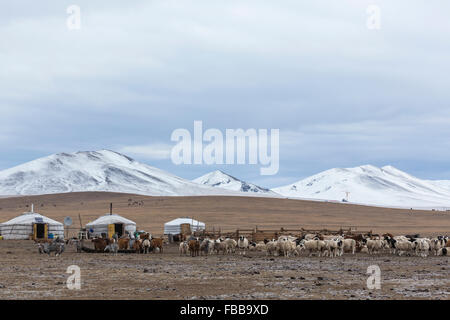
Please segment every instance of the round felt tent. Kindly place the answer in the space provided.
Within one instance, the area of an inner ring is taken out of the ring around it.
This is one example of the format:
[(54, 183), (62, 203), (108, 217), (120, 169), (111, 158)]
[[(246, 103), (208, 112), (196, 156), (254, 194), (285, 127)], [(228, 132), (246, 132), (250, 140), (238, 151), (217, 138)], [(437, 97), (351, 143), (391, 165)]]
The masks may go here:
[(33, 212), (29, 212), (21, 215), (6, 222), (0, 224), (0, 233), (5, 240), (15, 240), (30, 239), (31, 234), (33, 239), (48, 239), (51, 233), (55, 239), (58, 236), (62, 238), (64, 237), (64, 228), (63, 224), (38, 213)]
[(178, 218), (164, 224), (164, 234), (167, 235), (171, 234), (174, 235), (180, 234), (182, 230), (182, 225), (186, 225), (186, 224), (190, 225), (190, 229), (192, 232), (204, 230), (205, 228), (205, 223), (189, 218)]
[(87, 224), (86, 223), (86, 228), (89, 232), (91, 236), (100, 236), (98, 237), (106, 236), (110, 239), (116, 232), (119, 237), (125, 234), (125, 232), (132, 234), (136, 231), (136, 223), (119, 215), (115, 214), (107, 214)]

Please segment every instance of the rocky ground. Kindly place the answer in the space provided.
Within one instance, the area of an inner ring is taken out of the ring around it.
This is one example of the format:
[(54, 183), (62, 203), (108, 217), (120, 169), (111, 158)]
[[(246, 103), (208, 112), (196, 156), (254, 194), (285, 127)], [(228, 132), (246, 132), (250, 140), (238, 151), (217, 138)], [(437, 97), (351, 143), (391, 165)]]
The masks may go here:
[[(450, 300), (449, 257), (399, 257), (387, 254), (372, 256), (360, 253), (336, 258), (302, 257), (267, 257), (261, 253), (251, 252), (246, 256), (235, 255), (200, 257), (179, 256), (177, 246), (166, 246), (164, 254), (119, 254), (115, 256), (110, 254), (76, 253), (74, 247), (68, 247), (61, 257), (39, 254), (36, 245), (31, 241), (0, 241), (1, 272), (0, 277), (0, 299), (441, 299)], [(72, 265), (80, 266), (81, 273), (81, 290), (69, 290), (65, 284), (69, 275), (66, 268)], [(367, 268), (372, 265), (378, 265), (381, 270), (381, 290), (369, 290), (366, 285), (368, 277)]]

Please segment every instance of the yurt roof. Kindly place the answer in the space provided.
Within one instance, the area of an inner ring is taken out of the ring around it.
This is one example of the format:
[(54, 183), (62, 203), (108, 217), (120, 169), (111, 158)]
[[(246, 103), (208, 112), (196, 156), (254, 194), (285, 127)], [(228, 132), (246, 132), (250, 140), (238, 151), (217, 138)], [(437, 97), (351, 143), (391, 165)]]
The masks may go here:
[(119, 215), (115, 214), (109, 214), (109, 213), (103, 216), (102, 216), (91, 222), (86, 224), (86, 226), (102, 225), (109, 224), (119, 223), (136, 225), (136, 223)]
[(33, 212), (29, 212), (21, 215), (3, 223), (1, 224), (3, 225), (26, 224), (31, 224), (36, 222), (41, 223), (45, 223), (55, 225), (63, 225), (63, 224), (59, 222), (44, 216), (38, 213)]
[(164, 224), (167, 225), (173, 225), (190, 224), (194, 226), (200, 225), (198, 226), (205, 226), (205, 223), (189, 218), (179, 218), (175, 219)]

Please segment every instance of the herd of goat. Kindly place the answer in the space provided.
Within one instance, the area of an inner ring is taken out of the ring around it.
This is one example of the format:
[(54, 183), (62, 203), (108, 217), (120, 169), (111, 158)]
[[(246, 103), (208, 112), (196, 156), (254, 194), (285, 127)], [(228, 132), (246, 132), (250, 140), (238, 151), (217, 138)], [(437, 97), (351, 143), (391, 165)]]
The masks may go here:
[(163, 253), (163, 244), (164, 242), (162, 238), (154, 238), (150, 233), (141, 233), (138, 239), (133, 239), (128, 236), (124, 236), (120, 238), (114, 236), (110, 239), (106, 238), (98, 237), (88, 240), (93, 243), (93, 248), (84, 247), (85, 241), (75, 238), (71, 238), (66, 241), (58, 237), (52, 240), (38, 241), (38, 252), (42, 254), (45, 253), (49, 255), (54, 252), (56, 257), (60, 255), (65, 251), (65, 245), (75, 245), (77, 252), (81, 252), (84, 250), (88, 252), (107, 252), (115, 254), (119, 252), (124, 252), (145, 253), (156, 252)]
[(334, 257), (341, 256), (345, 253), (355, 254), (357, 252), (361, 252), (371, 254), (376, 254), (384, 252), (401, 255), (415, 255), (425, 257), (431, 254), (438, 256), (445, 256), (450, 255), (450, 240), (448, 236), (439, 236), (432, 238), (421, 237), (417, 235), (394, 236), (391, 234), (364, 236), (360, 234), (356, 235), (344, 235), (340, 236), (332, 235), (308, 234), (301, 237), (286, 236), (281, 236), (277, 239), (268, 240), (266, 239), (257, 243), (249, 241), (246, 237), (240, 236), (237, 241), (230, 238), (222, 238), (216, 239), (191, 237), (186, 241), (181, 242), (179, 246), (179, 254), (192, 256), (218, 254), (231, 254), (237, 252), (245, 255), (247, 251), (257, 251), (264, 252), (270, 256), (298, 256), (305, 252), (310, 255)]
[[(211, 239), (207, 237), (203, 239), (192, 236), (187, 240), (179, 243), (179, 254), (195, 256), (217, 254), (232, 254), (237, 252), (244, 255), (249, 251), (265, 252), (269, 256), (299, 256), (304, 252), (310, 256), (315, 255), (322, 257), (337, 257), (347, 253), (354, 254), (358, 252), (371, 254), (386, 253), (401, 255), (413, 255), (425, 257), (431, 254), (437, 256), (450, 256), (450, 237), (442, 235), (433, 238), (421, 237), (417, 235), (403, 235), (397, 236), (388, 233), (381, 235), (362, 236), (362, 234), (354, 235), (332, 235), (308, 234), (298, 237), (283, 235), (276, 239), (261, 241), (257, 243), (250, 241), (244, 236), (240, 236), (237, 241), (231, 238), (225, 238)], [(128, 237), (118, 239), (92, 238), (95, 252), (108, 252), (116, 254), (121, 250), (130, 250), (136, 253), (163, 252), (163, 238), (153, 238), (148, 232), (135, 240)], [(75, 244), (78, 252), (82, 251), (82, 241), (71, 239), (66, 242), (58, 238), (50, 242), (38, 244), (39, 253), (49, 254), (54, 252), (56, 256), (61, 255), (65, 248), (65, 244)]]

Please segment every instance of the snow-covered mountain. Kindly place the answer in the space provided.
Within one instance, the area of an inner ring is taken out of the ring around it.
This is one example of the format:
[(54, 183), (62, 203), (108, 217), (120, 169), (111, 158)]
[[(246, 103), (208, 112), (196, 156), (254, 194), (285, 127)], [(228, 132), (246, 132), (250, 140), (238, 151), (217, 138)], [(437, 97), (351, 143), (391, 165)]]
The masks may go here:
[(262, 193), (275, 195), (276, 194), (268, 189), (257, 186), (257, 185), (245, 182), (238, 179), (219, 170), (217, 170), (206, 174), (198, 178), (193, 180), (193, 182), (203, 185), (221, 188), (229, 190), (236, 191), (252, 193)]
[(450, 180), (422, 180), (390, 166), (379, 168), (369, 165), (352, 168), (337, 168), (328, 170), (299, 181), (293, 184), (269, 190), (240, 180), (220, 171), (214, 171), (192, 181), (186, 180), (154, 167), (140, 163), (124, 155), (107, 150), (70, 153), (61, 153), (38, 159), (0, 172), (0, 196), (31, 195), (85, 191), (104, 191), (166, 196), (213, 195), (248, 195), (268, 197), (278, 196), (331, 201), (348, 201), (352, 203), (397, 207), (435, 209), (450, 208)]
[(0, 195), (30, 195), (84, 191), (102, 191), (132, 193), (148, 195), (231, 195), (236, 194), (235, 192), (203, 186), (181, 178), (159, 169), (138, 162), (124, 155), (107, 150), (93, 151), (55, 154), (26, 163), (0, 172)]
[(437, 208), (450, 207), (450, 188), (446, 188), (444, 182), (428, 181), (417, 178), (391, 166), (387, 166), (380, 168), (368, 165), (351, 168), (335, 168), (317, 174), (289, 185), (272, 189), (274, 191), (286, 197), (314, 199), (321, 200), (348, 201), (354, 203), (395, 207), (430, 208)]
[(450, 180), (425, 180), (425, 181), (434, 185), (440, 188), (442, 188), (448, 190), (450, 193)]

